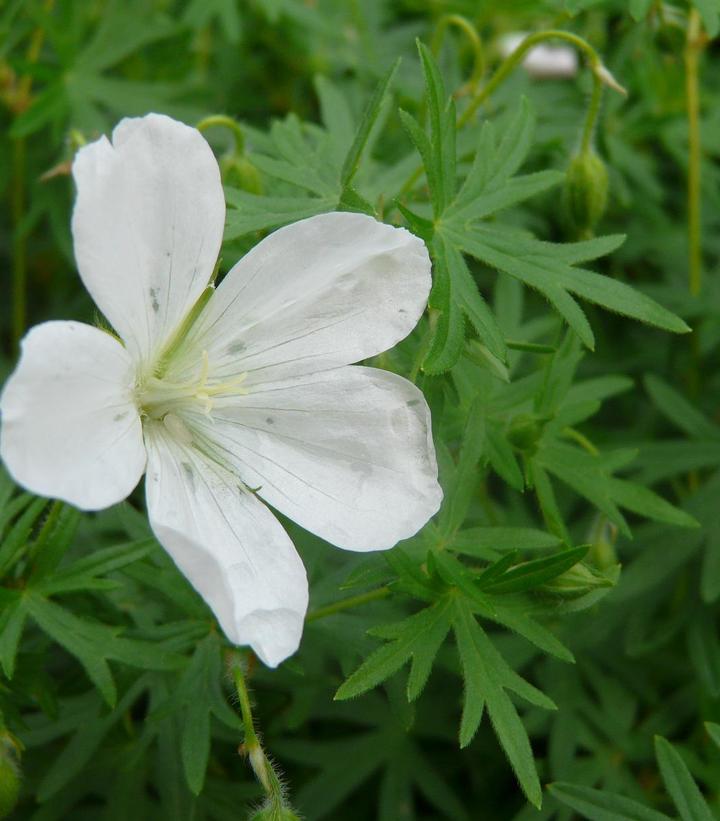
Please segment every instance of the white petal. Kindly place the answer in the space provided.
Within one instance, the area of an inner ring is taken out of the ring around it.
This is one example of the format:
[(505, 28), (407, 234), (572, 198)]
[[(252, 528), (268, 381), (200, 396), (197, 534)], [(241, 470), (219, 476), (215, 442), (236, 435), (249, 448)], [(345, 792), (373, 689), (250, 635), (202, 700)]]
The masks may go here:
[(197, 326), (194, 348), (207, 349), (214, 374), (221, 377), (248, 371), (248, 386), (350, 364), (390, 348), (414, 328), (425, 307), (431, 283), (429, 255), (422, 241), (404, 229), (388, 226), (364, 215), (336, 212), (302, 220), (272, 233), (235, 265), (213, 295)]
[(83, 280), (92, 297), (136, 357), (146, 357), (165, 341), (205, 288), (214, 268), (223, 234), (225, 206), (218, 165), (209, 145), (197, 130), (162, 115), (151, 114), (141, 118), (122, 120), (114, 130), (112, 144), (105, 137), (79, 150), (72, 168), (78, 191), (72, 223), (76, 261)]
[(299, 524), (339, 547), (358, 551), (386, 549), (416, 533), (437, 511), (442, 497), (430, 429), (429, 411), (422, 393), (407, 380), (383, 370), (353, 366), (304, 377), (236, 398), (231, 407), (218, 406), (209, 419), (198, 413), (192, 422), (222, 453), (248, 485), (258, 489), (257, 494)]
[(62, 499), (84, 510), (102, 509), (122, 500), (133, 490), (144, 470), (145, 456), (140, 419), (132, 397), (135, 376), (133, 364), (127, 352), (115, 338), (96, 328), (78, 322), (48, 322), (32, 328), (23, 341), (21, 357), (17, 368), (6, 383), (0, 402), (2, 412), (1, 455), (11, 474), (17, 482), (36, 494)]
[(265, 664), (274, 667), (296, 651), (299, 645), (308, 601), (308, 587), (304, 567), (288, 536), (271, 512), (233, 477), (191, 448), (173, 440), (160, 424), (147, 428), (148, 462), (146, 488), (149, 516), (154, 533), (183, 573), (211, 608), (228, 638), (238, 645), (250, 645)]

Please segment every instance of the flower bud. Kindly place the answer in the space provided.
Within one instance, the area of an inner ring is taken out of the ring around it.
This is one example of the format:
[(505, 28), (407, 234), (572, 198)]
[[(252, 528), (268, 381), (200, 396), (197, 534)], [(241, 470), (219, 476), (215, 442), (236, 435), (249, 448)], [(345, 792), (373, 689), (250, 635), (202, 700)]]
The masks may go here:
[(613, 586), (613, 580), (584, 562), (579, 562), (560, 575), (540, 587), (544, 592), (567, 599), (573, 599), (584, 595), (595, 589)]
[(262, 194), (262, 184), (259, 172), (246, 155), (229, 154), (220, 158), (219, 163), (223, 182), (233, 187), (255, 194)]
[(20, 769), (17, 760), (17, 748), (9, 735), (5, 732), (0, 738), (0, 819), (7, 818), (16, 806), (20, 790)]
[(532, 456), (536, 452), (538, 443), (542, 435), (544, 426), (544, 421), (535, 416), (530, 414), (518, 414), (511, 422), (508, 432), (507, 438), (511, 445), (517, 450)]
[(595, 151), (588, 149), (576, 154), (571, 161), (567, 170), (563, 196), (563, 206), (566, 219), (573, 232), (582, 237), (591, 236), (595, 227), (605, 212), (608, 194), (608, 176), (605, 164)]

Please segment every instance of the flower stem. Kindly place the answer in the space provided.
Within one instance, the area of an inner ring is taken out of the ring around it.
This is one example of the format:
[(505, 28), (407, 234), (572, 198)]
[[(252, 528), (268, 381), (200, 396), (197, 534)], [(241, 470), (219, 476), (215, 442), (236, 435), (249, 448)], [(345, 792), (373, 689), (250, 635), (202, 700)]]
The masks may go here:
[(244, 660), (239, 653), (233, 653), (230, 658), (230, 668), (238, 698), (244, 727), (244, 741), (241, 749), (247, 756), (255, 775), (265, 791), (268, 808), (277, 811), (279, 818), (282, 810), (287, 809), (283, 788), (275, 769), (267, 757), (255, 729), (249, 692), (245, 681)]
[(26, 321), (27, 260), (25, 232), (22, 225), (25, 212), (25, 187), (26, 145), (24, 137), (13, 141), (13, 178), (11, 194), (11, 213), (13, 229), (12, 282), (12, 335), (13, 349), (17, 350), (25, 329)]
[(245, 137), (241, 127), (235, 120), (226, 115), (212, 115), (203, 119), (197, 123), (196, 128), (201, 132), (212, 127), (226, 127), (232, 132), (235, 145), (235, 154), (241, 156), (244, 152)]
[[(26, 326), (27, 258), (27, 238), (26, 229), (23, 224), (26, 206), (26, 137), (20, 137), (13, 140), (13, 169), (10, 208), (13, 231), (12, 278), (12, 339), (14, 350), (18, 348)], [(17, 97), (13, 107), (18, 116), (30, 106), (32, 91), (32, 74), (28, 73), (20, 79)], [(31, 67), (39, 58), (45, 36), (45, 29), (41, 24), (32, 32), (25, 57), (26, 64)], [(43, 11), (49, 14), (54, 4), (54, 0), (45, 0)]]
[(311, 622), (342, 611), (356, 607), (369, 602), (386, 598), (392, 593), (389, 587), (381, 587), (374, 590), (341, 600), (332, 604), (319, 608), (307, 614), (306, 618), (306, 622)]
[(473, 52), (473, 67), (469, 79), (456, 91), (455, 96), (461, 96), (468, 93), (474, 94), (485, 72), (485, 56), (482, 41), (476, 28), (467, 18), (458, 14), (445, 14), (439, 20), (431, 42), (431, 50), (437, 56), (440, 52), (447, 29), (451, 26), (456, 27), (466, 35)]
[(687, 189), (688, 203), (689, 279), (690, 293), (695, 296), (700, 293), (702, 282), (701, 219), (701, 138), (699, 118), (699, 60), (703, 45), (701, 22), (699, 12), (693, 8), (689, 15), (685, 55), (686, 100), (688, 124), (689, 160)]
[(603, 84), (610, 84), (618, 90), (624, 91), (613, 79), (604, 67), (598, 54), (592, 46), (579, 36), (563, 30), (546, 30), (528, 36), (503, 62), (490, 80), (474, 97), (458, 122), (459, 127), (465, 125), (472, 117), (480, 105), (494, 93), (533, 47), (546, 40), (557, 39), (570, 43), (586, 54), (593, 73), (594, 88), (593, 95), (586, 119), (584, 133), (592, 133), (599, 109), (599, 105)]

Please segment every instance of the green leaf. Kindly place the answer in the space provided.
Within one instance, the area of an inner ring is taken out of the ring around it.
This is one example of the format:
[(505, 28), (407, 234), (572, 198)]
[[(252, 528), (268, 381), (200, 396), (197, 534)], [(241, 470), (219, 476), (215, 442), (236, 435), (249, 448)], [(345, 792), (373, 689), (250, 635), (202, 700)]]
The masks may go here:
[(614, 478), (609, 480), (609, 487), (615, 501), (621, 506), (633, 512), (658, 521), (679, 526), (692, 528), (699, 527), (697, 520), (689, 514), (668, 502), (648, 488), (625, 480)]
[(7, 602), (3, 604), (3, 608), (0, 614), (0, 664), (6, 677), (10, 679), (14, 676), (15, 664), (19, 642), (24, 628), (27, 616), (27, 607), (24, 597), (17, 593), (13, 602)]
[(487, 585), (487, 591), (496, 595), (523, 592), (535, 588), (560, 575), (583, 559), (588, 550), (588, 546), (572, 547), (547, 557), (540, 558), (517, 565), (511, 568), (499, 578)]
[(435, 60), (428, 48), (418, 39), (417, 44), (425, 79), (431, 138), (431, 160), (435, 182), (433, 205), (436, 216), (442, 213), (454, 195), (456, 183), (455, 156), (455, 116), (454, 107), (447, 97), (443, 81)]
[(660, 412), (689, 436), (700, 440), (720, 441), (720, 427), (711, 422), (677, 391), (657, 377), (652, 375), (647, 375), (644, 381), (645, 387), (654, 403)]
[(696, 7), (699, 12), (708, 35), (711, 39), (716, 37), (720, 31), (720, 0), (692, 0), (692, 4)]
[(335, 694), (335, 700), (343, 700), (357, 696), (376, 686), (396, 672), (412, 657), (413, 666), (408, 684), (408, 696), (411, 701), (420, 694), (427, 680), (434, 658), (450, 627), (450, 604), (448, 599), (442, 599), (434, 605), (394, 625), (383, 627), (381, 633), (386, 636), (392, 635), (394, 640), (373, 652), (365, 661), (341, 686)]
[(363, 151), (370, 135), (372, 129), (376, 122), (388, 90), (400, 64), (399, 58), (380, 81), (363, 115), (357, 132), (343, 163), (340, 178), (342, 188), (346, 188), (351, 182), (357, 172)]
[(433, 246), (438, 264), (444, 264), (447, 268), (451, 283), (451, 296), (456, 300), (481, 340), (495, 357), (505, 362), (507, 357), (507, 350), (505, 340), (494, 315), (480, 293), (461, 253), (441, 235)]
[(707, 608), (702, 608), (695, 616), (689, 624), (687, 633), (688, 649), (688, 655), (702, 685), (712, 698), (720, 697), (720, 641), (715, 630), (710, 612)]
[(318, 214), (333, 210), (337, 204), (337, 197), (284, 197), (256, 195), (236, 189), (226, 187), (225, 192), (229, 207), (226, 216), (225, 242), (252, 232), (274, 228)]
[(25, 549), (31, 534), (44, 510), (47, 504), (47, 499), (36, 498), (31, 501), (6, 533), (0, 546), (0, 578), (4, 575), (14, 564)]
[(570, 265), (552, 255), (550, 243), (540, 244), (530, 238), (518, 236), (511, 237), (476, 224), (470, 233), (459, 233), (455, 227), (442, 227), (455, 245), (484, 263), (512, 275), (544, 294), (588, 347), (592, 347), (589, 330), (568, 294), (572, 293), (607, 309), (672, 332), (684, 333), (690, 330), (682, 320), (639, 291), (619, 281)]
[(473, 495), (476, 489), (478, 477), (477, 467), (484, 447), (485, 437), (484, 397), (478, 395), (472, 402), (466, 416), (467, 420), (457, 465), (451, 483), (446, 490), (444, 503), (441, 512), (439, 525), (442, 540), (450, 539), (464, 521)]
[(119, 629), (85, 621), (64, 608), (36, 594), (26, 594), (27, 611), (40, 628), (61, 645), (81, 663), (90, 678), (99, 689), (108, 705), (113, 706), (116, 699), (116, 688), (107, 662), (108, 648)]
[(715, 723), (711, 722), (705, 722), (705, 728), (713, 741), (718, 748), (720, 748), (720, 724)]
[(523, 790), (529, 801), (539, 808), (542, 800), (541, 790), (527, 733), (515, 707), (503, 688), (503, 670), (498, 668), (497, 654), (467, 606), (457, 599), (453, 624), (466, 682), (466, 691), (461, 734), (461, 744), (466, 745), (477, 730), (482, 714), (479, 708), (479, 698), (484, 700), (493, 728)]
[(144, 676), (136, 680), (122, 698), (115, 709), (107, 715), (102, 716), (102, 704), (93, 692), (90, 698), (85, 698), (84, 709), (77, 717), (74, 725), (77, 729), (71, 740), (55, 758), (43, 777), (38, 788), (38, 800), (44, 802), (52, 797), (74, 778), (81, 773), (113, 726), (127, 716), (128, 711), (148, 687), (149, 681)]
[[(147, 556), (158, 548), (155, 539), (140, 539), (135, 541), (98, 550), (66, 567), (53, 573), (47, 578), (39, 578), (31, 583), (32, 588), (47, 595), (84, 589), (92, 580), (122, 568)], [(37, 577), (41, 575), (40, 571), (36, 570)]]
[(510, 604), (503, 598), (496, 598), (491, 601), (491, 609), (487, 617), (492, 620), (510, 629), (544, 652), (568, 663), (574, 663), (575, 658), (571, 651), (562, 644), (552, 632), (536, 621), (527, 613)]
[(648, 13), (652, 5), (653, 0), (629, 0), (629, 11), (633, 18), (638, 22), (644, 19)]
[(550, 793), (561, 802), (591, 821), (671, 821), (670, 817), (644, 806), (638, 802), (604, 790), (599, 790), (584, 786), (565, 783), (555, 783), (548, 787)]
[(663, 737), (655, 736), (655, 750), (662, 777), (668, 791), (677, 809), (682, 821), (715, 821), (715, 817), (707, 804), (682, 758), (675, 748)]
[(560, 541), (556, 535), (532, 528), (492, 526), (494, 527), (479, 527), (466, 529), (456, 534), (452, 540), (450, 546), (454, 551), (468, 555), (486, 558), (491, 554), (501, 553), (512, 550), (534, 550), (554, 547), (558, 545)]

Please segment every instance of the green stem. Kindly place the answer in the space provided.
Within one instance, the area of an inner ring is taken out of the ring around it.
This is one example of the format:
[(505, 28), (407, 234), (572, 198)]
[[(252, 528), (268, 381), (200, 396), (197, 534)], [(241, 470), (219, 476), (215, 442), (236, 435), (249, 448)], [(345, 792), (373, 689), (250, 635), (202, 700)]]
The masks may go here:
[(255, 729), (249, 692), (245, 680), (243, 658), (238, 654), (233, 654), (230, 661), (230, 667), (239, 702), (244, 728), (244, 750), (247, 755), (254, 772), (265, 792), (269, 805), (278, 812), (286, 807), (283, 789), (277, 774), (265, 753)]
[(608, 80), (601, 73), (602, 62), (596, 50), (583, 39), (569, 32), (560, 30), (546, 30), (528, 36), (504, 61), (487, 84), (475, 96), (459, 121), (460, 126), (464, 125), (473, 115), (479, 106), (494, 93), (497, 88), (503, 83), (530, 50), (540, 43), (552, 39), (562, 40), (571, 44), (586, 54), (594, 76), (594, 83), (601, 85)]
[(702, 284), (701, 213), (701, 138), (699, 116), (699, 58), (703, 47), (700, 15), (696, 9), (691, 9), (689, 17), (685, 55), (686, 79), (686, 98), (688, 125), (689, 159), (687, 191), (688, 201), (689, 281), (690, 293), (694, 296), (699, 295)]
[[(547, 30), (530, 35), (521, 43), (515, 51), (506, 58), (491, 78), (472, 98), (467, 108), (457, 121), (457, 129), (466, 125), (483, 102), (487, 100), (507, 78), (530, 50), (538, 44), (546, 40), (557, 39), (570, 43), (586, 54), (593, 76), (593, 88), (591, 98), (584, 121), (581, 140), (581, 149), (586, 150), (590, 147), (601, 105), (603, 86), (608, 85), (624, 95), (626, 90), (617, 83), (610, 73), (604, 66), (598, 52), (583, 39), (569, 32), (560, 30)], [(424, 167), (420, 164), (407, 179), (399, 193), (400, 197), (412, 189), (422, 173)]]
[(603, 90), (603, 83), (594, 72), (593, 77), (593, 87), (590, 102), (585, 117), (581, 139), (580, 151), (583, 153), (589, 152), (591, 148), (596, 125), (600, 110)]
[[(13, 173), (10, 206), (13, 230), (12, 291), (12, 334), (13, 348), (17, 350), (26, 325), (27, 257), (27, 242), (26, 231), (23, 225), (25, 213), (26, 195), (25, 181), (26, 161), (26, 139), (22, 137), (13, 141)], [(25, 58), (29, 67), (35, 64), (39, 58), (45, 36), (45, 29), (41, 24), (32, 33)], [(32, 84), (33, 78), (30, 72), (20, 79), (16, 110), (18, 114), (27, 109), (31, 102)], [(54, 0), (45, 0), (42, 11), (49, 14), (54, 4)]]
[(439, 20), (431, 42), (431, 50), (437, 56), (440, 52), (447, 29), (451, 26), (456, 27), (466, 35), (473, 52), (473, 67), (470, 77), (456, 93), (456, 97), (468, 93), (474, 93), (485, 72), (486, 65), (484, 51), (481, 38), (473, 24), (464, 16), (457, 14), (445, 14)]
[(590, 440), (584, 435), (575, 429), (570, 427), (565, 427), (562, 431), (563, 435), (575, 441), (584, 449), (593, 456), (597, 457), (600, 455), (598, 450)]
[(13, 348), (17, 351), (26, 326), (27, 253), (26, 236), (22, 225), (25, 212), (25, 185), (26, 145), (24, 137), (13, 141), (13, 178), (11, 194), (11, 213), (13, 229), (12, 289), (12, 336)]
[(241, 127), (234, 119), (226, 115), (212, 115), (203, 119), (197, 123), (196, 128), (201, 132), (213, 127), (226, 127), (232, 132), (235, 145), (234, 153), (240, 157), (244, 152), (245, 137)]
[(387, 587), (381, 587), (369, 592), (350, 597), (326, 606), (317, 609), (308, 613), (305, 620), (308, 622), (314, 621), (334, 614), (369, 602), (386, 598), (391, 594), (391, 590)]

